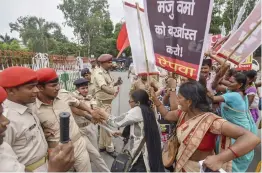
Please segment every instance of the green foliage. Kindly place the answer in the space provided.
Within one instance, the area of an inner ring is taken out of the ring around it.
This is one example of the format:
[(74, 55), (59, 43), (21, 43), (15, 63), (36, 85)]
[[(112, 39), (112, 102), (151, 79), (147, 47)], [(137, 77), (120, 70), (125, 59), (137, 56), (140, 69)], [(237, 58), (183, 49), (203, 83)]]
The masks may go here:
[(10, 44), (12, 41), (17, 40), (15, 38), (11, 38), (8, 34), (7, 36), (7, 32), (5, 35), (0, 35), (0, 42)]
[(66, 20), (66, 24), (74, 29), (75, 35), (79, 36), (82, 43), (85, 51), (88, 56), (93, 55), (97, 57), (101, 54), (106, 53), (110, 53), (114, 55), (117, 54), (115, 42), (116, 42), (116, 38), (113, 33), (114, 27), (109, 14), (108, 8), (108, 4), (107, 0), (62, 0), (62, 3), (58, 5), (58, 9), (62, 11), (64, 15)]
[(0, 50), (6, 50), (21, 51), (27, 51), (29, 50), (25, 48), (21, 48), (21, 47), (18, 41), (16, 40), (14, 40), (8, 43), (0, 42)]
[[(245, 0), (214, 0), (213, 10), (212, 14), (212, 18), (210, 28), (210, 33), (217, 34), (221, 33), (220, 28), (223, 24), (224, 22), (227, 33), (229, 33), (234, 25), (237, 18), (238, 13), (243, 4)], [(249, 0), (246, 6), (244, 15), (242, 16), (240, 24), (246, 19), (255, 6), (256, 0)]]
[(52, 22), (48, 22), (44, 19), (42, 18), (38, 18), (34, 16), (27, 16), (25, 17), (19, 17), (15, 23), (10, 23), (9, 25), (11, 29), (11, 32), (15, 31), (19, 33), (20, 37), (25, 45), (28, 46), (31, 51), (38, 52), (48, 52), (49, 43), (52, 42), (53, 32), (57, 35), (62, 35), (61, 32), (61, 27), (56, 23)]

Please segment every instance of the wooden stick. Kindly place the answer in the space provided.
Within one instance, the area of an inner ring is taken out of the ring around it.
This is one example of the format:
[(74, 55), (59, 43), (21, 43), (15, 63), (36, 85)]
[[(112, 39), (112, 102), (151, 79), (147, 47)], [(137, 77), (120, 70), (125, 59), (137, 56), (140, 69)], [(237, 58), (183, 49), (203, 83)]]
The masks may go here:
[(139, 4), (140, 3), (136, 2), (136, 6), (138, 18), (139, 23), (140, 27), (141, 34), (143, 43), (144, 52), (146, 64), (147, 70), (147, 80), (150, 88), (150, 84), (149, 71), (149, 66), (147, 54), (146, 49), (145, 40), (143, 30), (141, 19), (140, 14)]
[(243, 40), (239, 42), (239, 43), (235, 48), (229, 55), (225, 60), (222, 65), (222, 68), (224, 66), (227, 61), (228, 59), (229, 61), (229, 59), (237, 50), (248, 38), (257, 28), (261, 23), (261, 19), (255, 26), (251, 31), (250, 29), (250, 32), (245, 36)]

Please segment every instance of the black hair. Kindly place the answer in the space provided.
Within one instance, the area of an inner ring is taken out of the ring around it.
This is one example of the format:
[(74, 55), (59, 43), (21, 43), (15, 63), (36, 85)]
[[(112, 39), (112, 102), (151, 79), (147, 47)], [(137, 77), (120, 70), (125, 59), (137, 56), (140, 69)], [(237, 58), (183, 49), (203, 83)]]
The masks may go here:
[[(257, 72), (254, 70), (250, 70), (245, 73), (245, 74), (248, 78), (252, 80), (253, 79), (257, 76)], [(250, 85), (252, 83), (251, 81)]]
[(139, 106), (141, 109), (144, 122), (144, 129), (146, 144), (148, 152), (148, 153), (150, 172), (165, 172), (162, 159), (161, 143), (161, 139), (159, 130), (157, 124), (154, 112), (151, 107), (150, 108), (152, 102), (150, 101), (149, 96), (145, 90), (139, 89), (140, 90), (135, 90), (131, 95), (131, 96), (135, 103), (139, 103)]
[(247, 80), (247, 78), (245, 74), (241, 72), (237, 72), (234, 76), (234, 77), (237, 82), (238, 83), (243, 85), (239, 88), (245, 95), (246, 84)]
[(185, 83), (184, 83), (180, 86), (179, 91), (179, 92), (185, 99), (190, 100), (192, 101), (191, 108), (192, 109), (196, 108), (204, 112), (210, 112), (212, 111), (210, 106), (211, 102), (206, 93), (207, 90), (206, 89), (203, 85), (196, 81), (190, 81)]
[(39, 82), (38, 84), (43, 86), (47, 84), (54, 83), (58, 83), (59, 81), (59, 79), (57, 78), (54, 79), (50, 81), (44, 82)]
[(237, 70), (234, 68), (232, 68), (228, 70), (228, 76), (231, 77), (237, 73)]
[(202, 63), (202, 66), (209, 65), (207, 66), (212, 67), (212, 60), (210, 59), (204, 59)]

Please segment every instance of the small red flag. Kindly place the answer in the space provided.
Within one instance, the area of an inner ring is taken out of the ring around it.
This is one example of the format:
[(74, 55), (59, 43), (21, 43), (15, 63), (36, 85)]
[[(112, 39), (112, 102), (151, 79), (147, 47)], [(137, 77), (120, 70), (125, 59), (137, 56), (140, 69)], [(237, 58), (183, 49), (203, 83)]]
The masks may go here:
[(119, 52), (117, 56), (118, 58), (124, 50), (129, 46), (130, 46), (130, 45), (129, 41), (126, 27), (126, 23), (125, 22), (122, 26), (117, 39), (117, 48)]

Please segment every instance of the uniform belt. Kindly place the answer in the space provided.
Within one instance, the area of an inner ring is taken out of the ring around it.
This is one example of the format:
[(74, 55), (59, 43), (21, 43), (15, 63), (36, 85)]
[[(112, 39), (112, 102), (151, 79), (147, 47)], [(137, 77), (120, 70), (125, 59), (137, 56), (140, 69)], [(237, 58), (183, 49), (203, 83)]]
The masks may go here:
[(80, 123), (78, 124), (79, 128), (85, 127), (89, 125), (89, 122), (84, 122), (86, 123)]
[(100, 100), (101, 103), (106, 104), (111, 104), (112, 102), (112, 100)]
[[(55, 148), (59, 143), (60, 142), (54, 141), (48, 141), (48, 148)], [(73, 143), (77, 141), (81, 136), (81, 134), (80, 133), (76, 133), (78, 134), (74, 136), (71, 140)]]
[(25, 170), (26, 168), (26, 171), (31, 172), (32, 172), (46, 163), (47, 159), (47, 155), (38, 161), (30, 165), (26, 166)]

